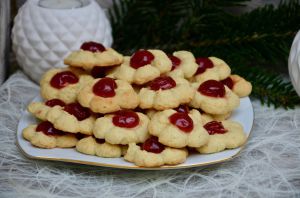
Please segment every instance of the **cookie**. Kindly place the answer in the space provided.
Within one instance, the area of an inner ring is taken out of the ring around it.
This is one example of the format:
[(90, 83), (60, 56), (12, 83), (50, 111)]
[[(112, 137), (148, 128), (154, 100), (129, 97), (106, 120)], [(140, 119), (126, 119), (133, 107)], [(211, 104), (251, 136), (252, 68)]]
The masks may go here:
[(162, 74), (164, 74), (170, 71), (172, 66), (171, 60), (167, 56), (163, 51), (159, 50), (140, 50), (136, 52), (130, 57), (124, 57), (124, 61), (121, 65), (110, 72), (108, 76), (114, 78), (126, 81), (132, 84), (136, 84), (141, 85), (146, 83), (158, 77)]
[(79, 93), (77, 98), (79, 102), (82, 106), (90, 108), (94, 112), (103, 114), (117, 111), (121, 109), (133, 109), (137, 107), (139, 103), (139, 99), (137, 94), (134, 90), (130, 84), (125, 81), (121, 80), (115, 80), (111, 78), (106, 77), (104, 78), (96, 79), (92, 81), (82, 88)]
[(199, 147), (207, 143), (208, 139), (208, 134), (202, 126), (201, 116), (200, 112), (194, 109), (188, 112), (189, 113), (178, 112), (172, 109), (168, 109), (160, 112), (158, 112), (153, 115), (148, 128), (151, 135), (158, 137), (160, 143), (164, 144), (164, 145), (176, 148), (182, 148), (187, 146), (192, 147)]
[(152, 120), (153, 115), (159, 111), (152, 109), (148, 109), (146, 110), (146, 114), (150, 120), (151, 118)]
[(205, 124), (204, 125), (205, 130), (206, 129), (209, 134), (209, 136), (208, 143), (202, 147), (196, 148), (197, 151), (201, 153), (214, 153), (222, 151), (226, 149), (233, 149), (241, 146), (245, 143), (247, 138), (245, 132), (244, 134), (243, 128), (239, 123), (232, 121), (228, 120), (220, 122), (216, 121), (211, 121)]
[(66, 132), (75, 133), (80, 133), (88, 135), (92, 135), (92, 131), (94, 123), (96, 119), (92, 112), (88, 109), (83, 107), (78, 103), (62, 104), (57, 104), (59, 100), (55, 99), (44, 102), (34, 102), (28, 105), (28, 111), (34, 115), (38, 118), (42, 120), (46, 120), (52, 123), (55, 128)]
[(106, 142), (102, 139), (96, 139), (95, 137), (91, 136), (88, 137), (86, 137), (78, 141), (76, 145), (76, 150), (81, 153), (91, 155), (95, 155), (100, 157), (111, 158), (116, 158), (121, 157), (124, 153), (125, 149), (121, 147), (123, 146), (110, 144)]
[(44, 102), (34, 102), (30, 103), (27, 107), (28, 112), (32, 113), (35, 117), (39, 119), (44, 121), (47, 120), (47, 115), (49, 111), (50, 111), (52, 107), (57, 106), (63, 107), (67, 104), (66, 103), (59, 99), (52, 99)]
[(247, 81), (243, 78), (238, 75), (230, 75), (229, 77), (221, 81), (221, 82), (229, 88), (237, 95), (240, 97), (245, 97), (249, 95), (250, 95), (251, 91), (252, 91), (252, 87), (251, 83)]
[(107, 142), (113, 144), (123, 144), (121, 145), (132, 143), (140, 143), (145, 141), (149, 136), (148, 132), (148, 128), (149, 118), (145, 115), (141, 113), (128, 110), (121, 110), (112, 114), (108, 114), (103, 117), (97, 119), (94, 126), (93, 133), (96, 138), (103, 139)]
[(94, 42), (84, 42), (81, 47), (80, 50), (72, 52), (70, 55), (65, 58), (64, 62), (65, 64), (70, 66), (83, 68), (86, 70), (90, 70), (96, 66), (101, 67), (105, 67), (109, 66), (118, 65), (122, 63), (123, 61), (123, 56), (111, 48), (105, 48), (102, 44)]
[(168, 75), (172, 77), (189, 78), (191, 78), (196, 72), (198, 67), (198, 63), (197, 65), (194, 55), (190, 52), (186, 51), (176, 51), (178, 52), (174, 52), (173, 55), (170, 55), (168, 56), (172, 62), (172, 68)]
[(198, 64), (198, 68), (195, 74), (191, 79), (192, 81), (201, 83), (208, 80), (218, 80), (216, 81), (222, 80), (230, 76), (231, 71), (230, 67), (222, 60), (218, 58), (214, 57), (210, 57), (206, 58), (201, 57), (196, 59), (196, 63)]
[(190, 107), (191, 106), (195, 108), (199, 108), (205, 112), (211, 114), (226, 114), (233, 111), (233, 110), (239, 106), (240, 102), (240, 100), (238, 96), (234, 93), (226, 86), (224, 86), (221, 82), (214, 80), (209, 80), (202, 83), (193, 83), (192, 86), (196, 90), (195, 93), (194, 97), (190, 103)]
[(24, 129), (22, 134), (24, 138), (25, 139), (31, 142), (31, 144), (37, 147), (42, 148), (47, 148), (47, 149), (59, 147), (60, 148), (68, 148), (73, 147), (77, 144), (77, 139), (74, 134), (66, 133), (62, 131), (56, 129), (50, 122), (46, 121), (42, 122), (37, 125), (30, 125)]
[(232, 113), (233, 112), (229, 112), (225, 114), (222, 114), (216, 115), (203, 113), (202, 116), (202, 123), (204, 123), (204, 124), (208, 122), (209, 121), (215, 120), (216, 121), (223, 121), (229, 119)]
[(74, 68), (65, 68), (61, 69), (51, 69), (44, 74), (40, 82), (40, 84), (41, 90), (40, 90), (42, 98), (48, 100), (56, 98), (68, 103), (76, 102), (77, 95), (82, 86), (89, 82), (93, 80), (93, 78), (89, 75), (80, 69)]
[(139, 146), (134, 143), (130, 143), (126, 154), (124, 157), (124, 159), (130, 162), (133, 162), (135, 165), (143, 167), (159, 167), (165, 165), (176, 165), (184, 162), (188, 156), (188, 152), (185, 148), (181, 149), (172, 148), (165, 146), (158, 142), (157, 138), (155, 137), (151, 137), (144, 142), (144, 143)]
[(148, 109), (153, 108), (157, 110), (163, 110), (178, 107), (180, 104), (189, 103), (193, 97), (194, 91), (187, 80), (180, 78), (173, 78), (169, 76), (163, 76), (157, 78), (150, 82), (148, 87), (142, 88), (139, 93), (140, 103), (139, 107), (143, 109)]

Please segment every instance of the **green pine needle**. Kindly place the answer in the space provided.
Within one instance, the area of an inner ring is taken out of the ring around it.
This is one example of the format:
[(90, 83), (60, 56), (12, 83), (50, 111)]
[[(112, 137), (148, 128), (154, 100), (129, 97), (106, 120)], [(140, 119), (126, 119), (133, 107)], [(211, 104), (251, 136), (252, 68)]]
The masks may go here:
[(246, 0), (168, 0), (164, 1), (156, 0), (145, 0), (141, 1), (133, 0), (124, 0), (119, 3), (114, 2), (114, 6), (110, 11), (111, 20), (113, 29), (113, 35), (115, 40), (114, 47), (125, 54), (130, 54), (134, 51), (141, 48), (159, 48), (169, 53), (178, 50), (188, 50), (193, 52), (197, 56), (216, 56), (225, 60), (232, 68), (234, 72), (243, 76), (253, 84), (253, 90), (252, 95), (258, 98), (265, 104), (277, 107), (292, 108), (296, 105), (300, 104), (300, 100), (289, 81), (284, 80), (280, 72), (287, 72), (287, 59), (292, 41), (299, 28), (300, 14), (300, 5), (299, 0), (293, 0), (282, 3), (276, 8), (270, 5), (254, 10), (251, 12), (237, 16), (229, 13), (226, 8), (231, 7), (242, 6)]

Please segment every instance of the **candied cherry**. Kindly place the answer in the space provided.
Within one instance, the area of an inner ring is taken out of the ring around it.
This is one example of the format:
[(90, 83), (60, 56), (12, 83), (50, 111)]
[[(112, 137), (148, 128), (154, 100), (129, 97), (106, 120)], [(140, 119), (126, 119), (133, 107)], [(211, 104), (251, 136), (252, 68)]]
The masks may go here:
[(176, 83), (171, 77), (167, 76), (161, 76), (163, 77), (158, 77), (156, 78), (152, 81), (151, 81), (149, 86), (151, 90), (156, 90), (154, 91), (160, 90), (158, 89), (165, 90), (170, 89), (176, 86)]
[(130, 60), (130, 66), (136, 69), (137, 69), (151, 63), (154, 59), (154, 55), (150, 52), (146, 50), (140, 50), (136, 52), (132, 55), (132, 56)]
[(222, 123), (217, 121), (213, 121), (206, 123), (203, 127), (208, 131), (209, 135), (218, 134), (223, 134), (227, 132), (227, 129), (225, 129)]
[(168, 55), (168, 56), (172, 63), (172, 66), (171, 71), (172, 71), (178, 67), (181, 63), (181, 60), (177, 57), (172, 55)]
[(64, 72), (60, 72), (54, 75), (51, 80), (50, 83), (52, 87), (59, 89), (63, 88), (70, 84), (74, 84), (78, 82), (79, 80), (78, 78), (73, 72), (69, 71), (62, 71)]
[(91, 73), (92, 77), (97, 78), (102, 78), (106, 76), (106, 69), (103, 67), (95, 66), (91, 71)]
[(225, 89), (224, 85), (220, 82), (215, 80), (208, 80), (204, 82), (199, 86), (198, 91), (204, 95), (212, 97), (224, 97), (225, 95)]
[(147, 139), (144, 143), (140, 145), (141, 149), (146, 151), (149, 152), (155, 153), (157, 154), (162, 152), (165, 148), (165, 146), (158, 141), (158, 137), (152, 136), (151, 137)]
[(70, 104), (69, 104), (64, 107), (64, 111), (68, 112), (69, 114), (74, 115), (77, 119), (77, 120), (81, 121), (91, 116), (91, 113), (89, 109), (81, 106), (79, 103), (72, 103)]
[(186, 105), (180, 105), (179, 107), (175, 108), (176, 111), (180, 113), (184, 113), (188, 114), (189, 112), (189, 107)]
[(194, 127), (193, 122), (193, 121), (189, 116), (188, 114), (184, 113), (178, 113), (178, 112), (173, 114), (169, 117), (169, 121), (174, 125), (184, 132), (188, 133), (192, 131)]
[(93, 69), (91, 71), (91, 75), (95, 78), (104, 78), (106, 76), (106, 72), (107, 70), (112, 68), (118, 65), (113, 65), (111, 66), (103, 67), (97, 66), (93, 67)]
[(54, 128), (53, 124), (48, 121), (46, 121), (39, 123), (39, 124), (36, 129), (37, 132), (42, 132), (46, 135), (51, 135), (49, 136), (58, 135), (64, 135), (64, 132)]
[(204, 57), (200, 57), (196, 59), (196, 63), (198, 64), (198, 68), (195, 75), (197, 75), (205, 72), (207, 68), (212, 68), (214, 66), (212, 61), (208, 58)]
[(232, 89), (234, 84), (233, 80), (229, 77), (225, 79), (220, 81), (221, 83), (225, 85), (229, 88)]
[(114, 97), (116, 95), (115, 90), (117, 87), (117, 85), (114, 79), (106, 77), (101, 79), (93, 86), (93, 91), (95, 95), (106, 98)]
[(96, 52), (102, 52), (106, 50), (104, 46), (101, 44), (96, 42), (90, 41), (91, 42), (86, 42), (82, 44), (80, 48), (83, 50), (87, 51)]
[(139, 119), (138, 114), (133, 111), (129, 110), (121, 110), (116, 112), (112, 119), (113, 124), (116, 126), (124, 128), (132, 128), (136, 127), (139, 123), (140, 120)]
[(52, 99), (47, 101), (46, 100), (45, 104), (50, 107), (59, 106), (64, 107), (66, 105), (62, 100), (58, 99)]

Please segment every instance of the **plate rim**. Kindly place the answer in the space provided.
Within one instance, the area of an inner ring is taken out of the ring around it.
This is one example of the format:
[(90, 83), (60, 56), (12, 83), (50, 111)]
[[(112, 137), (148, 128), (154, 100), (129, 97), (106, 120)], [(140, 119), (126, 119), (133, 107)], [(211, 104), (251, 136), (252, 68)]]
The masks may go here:
[[(144, 170), (160, 170), (181, 169), (197, 167), (201, 167), (209, 165), (211, 165), (228, 161), (238, 156), (245, 147), (252, 132), (254, 123), (255, 114), (252, 102), (251, 103), (250, 97), (246, 97), (244, 98), (248, 98), (252, 109), (252, 113), (253, 117), (250, 131), (244, 144), (239, 147), (240, 149), (237, 153), (231, 156), (217, 160), (206, 162), (183, 165), (177, 166), (179, 165), (166, 165), (158, 167), (142, 167), (134, 165), (130, 166), (124, 165), (120, 165), (104, 163), (87, 161), (71, 159), (61, 158), (56, 157), (38, 156), (34, 156), (28, 153), (24, 150), (20, 144), (18, 136), (20, 129), (20, 123), (26, 112), (25, 108), (21, 113), (20, 120), (19, 118), (16, 134), (16, 144), (18, 148), (24, 156), (30, 159), (40, 160), (64, 162), (77, 164), (94, 166), (118, 169)], [(34, 101), (37, 97), (41, 97), (38, 93), (30, 102)]]

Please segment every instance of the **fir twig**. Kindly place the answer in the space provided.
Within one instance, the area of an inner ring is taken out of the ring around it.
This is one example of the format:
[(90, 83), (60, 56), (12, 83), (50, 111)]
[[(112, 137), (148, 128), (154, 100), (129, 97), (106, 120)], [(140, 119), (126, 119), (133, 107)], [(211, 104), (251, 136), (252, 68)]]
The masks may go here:
[(253, 86), (252, 96), (253, 96), (261, 100), (262, 104), (266, 104), (269, 106), (272, 104), (275, 108), (279, 107), (283, 107), (287, 109), (296, 107), (294, 106), (300, 103), (300, 99), (290, 82), (282, 78), (283, 77), (265, 69), (260, 68), (256, 66), (249, 67), (243, 66), (245, 67), (239, 67), (234, 69), (233, 72), (241, 75), (246, 76), (247, 80), (251, 82)]
[[(300, 7), (299, 0), (292, 0), (286, 3), (282, 3), (276, 8), (270, 5), (239, 16), (235, 16), (225, 12), (223, 8), (242, 5), (246, 0), (206, 0), (168, 0), (164, 1), (156, 0), (145, 0), (141, 1), (131, 0), (123, 0), (119, 5), (115, 4), (110, 12), (115, 40), (114, 47), (126, 54), (130, 54), (135, 50), (141, 48), (159, 48), (164, 50), (168, 53), (178, 50), (190, 50), (197, 56), (216, 56), (221, 58), (228, 62), (235, 72), (241, 75), (253, 83), (253, 95), (268, 105), (272, 104), (276, 107), (292, 108), (300, 102), (299, 98), (295, 92), (290, 82), (285, 82), (279, 74), (268, 72), (276, 68), (287, 71), (287, 67), (283, 68), (287, 63), (287, 58), (292, 41), (299, 28), (300, 12)], [(261, 70), (264, 66), (267, 70)]]

